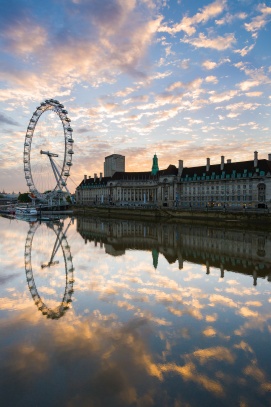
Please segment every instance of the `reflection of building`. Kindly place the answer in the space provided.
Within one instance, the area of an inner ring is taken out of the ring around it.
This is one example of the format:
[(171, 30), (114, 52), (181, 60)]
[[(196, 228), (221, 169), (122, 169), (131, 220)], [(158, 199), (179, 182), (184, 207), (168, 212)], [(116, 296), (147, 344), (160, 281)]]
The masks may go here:
[[(172, 207), (173, 206), (199, 207), (214, 206), (258, 206), (263, 207), (267, 205), (271, 206), (271, 154), (268, 155), (268, 159), (258, 159), (258, 153), (254, 152), (254, 160), (232, 163), (230, 159), (226, 161), (222, 155), (220, 164), (211, 165), (209, 157), (204, 166), (186, 168), (183, 164), (183, 160), (179, 160), (179, 166), (171, 165), (166, 169), (159, 171), (157, 155), (153, 157), (152, 171), (143, 172), (125, 172), (124, 165), (124, 157), (114, 154), (105, 158), (105, 177), (94, 175), (94, 179), (86, 176), (77, 188), (76, 193), (77, 203), (86, 204), (112, 203), (121, 205), (142, 204), (152, 204)], [(123, 157), (123, 166), (118, 167), (113, 157)]]
[(225, 270), (233, 271), (253, 276), (255, 283), (258, 276), (267, 277), (271, 281), (271, 232), (264, 232), (233, 229), (235, 230), (210, 226), (181, 224), (161, 224), (149, 222), (115, 220), (107, 219), (79, 218), (76, 223), (78, 231), (86, 241), (99, 242), (104, 245), (107, 254), (117, 255), (124, 254), (126, 249), (143, 250), (151, 251), (153, 264), (156, 269), (160, 252), (170, 264), (178, 261), (181, 270), (184, 261), (188, 261), (206, 265), (206, 271), (209, 275), (211, 267), (219, 268), (223, 278)]

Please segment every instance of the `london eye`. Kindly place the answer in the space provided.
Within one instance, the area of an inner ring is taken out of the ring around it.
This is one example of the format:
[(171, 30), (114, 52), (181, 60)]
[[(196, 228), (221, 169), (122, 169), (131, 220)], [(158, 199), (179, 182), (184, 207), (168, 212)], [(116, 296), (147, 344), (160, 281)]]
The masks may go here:
[(70, 173), (74, 151), (73, 150), (74, 141), (73, 136), (73, 130), (71, 126), (71, 121), (68, 116), (68, 112), (60, 102), (54, 99), (46, 99), (35, 110), (29, 122), (25, 137), (23, 158), (25, 179), (30, 192), (30, 196), (37, 198), (41, 201), (52, 202), (56, 198), (60, 199), (65, 191), (70, 196), (67, 184)]

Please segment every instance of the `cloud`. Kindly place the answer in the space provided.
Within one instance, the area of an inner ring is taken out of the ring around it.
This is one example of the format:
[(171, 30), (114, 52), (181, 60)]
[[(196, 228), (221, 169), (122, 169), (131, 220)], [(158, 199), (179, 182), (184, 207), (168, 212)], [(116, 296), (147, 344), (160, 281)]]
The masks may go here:
[(258, 313), (258, 312), (251, 310), (247, 307), (241, 307), (239, 311), (237, 312), (244, 317), (249, 318), (257, 318), (259, 314)]
[(207, 37), (204, 33), (200, 33), (198, 37), (191, 38), (185, 37), (179, 41), (192, 45), (197, 48), (209, 48), (221, 51), (231, 48), (236, 41), (234, 34), (227, 34), (224, 36), (218, 36), (214, 38)]
[(247, 110), (253, 110), (257, 109), (260, 105), (257, 103), (250, 103), (240, 102), (238, 103), (234, 103), (226, 106), (225, 108), (226, 110), (230, 110), (234, 112), (239, 111), (237, 112), (241, 112)]
[(177, 82), (176, 82), (167, 87), (166, 91), (170, 92), (176, 89), (183, 87), (185, 85), (181, 82), (179, 81)]
[[(45, 71), (50, 71), (50, 81), (46, 80), (48, 85), (69, 79), (70, 85), (76, 84), (80, 80), (91, 80), (92, 84), (100, 84), (106, 81), (113, 81), (115, 76), (122, 72), (138, 77), (145, 77), (141, 69), (148, 48), (160, 24), (162, 17), (156, 16), (150, 2), (143, 3), (140, 10), (133, 1), (124, 3), (117, 0), (103, 2), (83, 0), (79, 2), (67, 2), (63, 6), (63, 17), (66, 21), (63, 27), (57, 25), (51, 26), (50, 19), (43, 19), (35, 12), (35, 8), (26, 8), (24, 3), (20, 4), (16, 3), (15, 16), (8, 12), (9, 24), (4, 24), (0, 33), (6, 51), (16, 54), (27, 54), (31, 55), (32, 66), (39, 79)], [(2, 65), (3, 76), (13, 83), (18, 83), (25, 88), (27, 87), (24, 70), (29, 67), (26, 59), (22, 60), (16, 74), (10, 75), (14, 70), (13, 63), (4, 59)], [(27, 83), (33, 94), (36, 88), (40, 87), (40, 83), (32, 80)]]
[[(89, 18), (91, 22), (91, 31), (87, 30), (86, 25), (84, 35), (80, 39), (75, 35), (66, 37), (61, 43), (55, 42), (55, 48), (50, 50), (51, 56), (49, 59), (51, 68), (62, 65), (62, 73), (75, 75), (88, 79), (92, 76), (97, 76), (98, 72), (110, 77), (119, 70), (138, 77), (142, 77), (142, 72), (138, 69), (140, 62), (145, 55), (148, 46), (160, 23), (162, 17), (152, 18), (147, 19), (144, 15), (136, 10), (134, 2), (119, 2), (118, 0), (109, 2), (90, 2), (82, 1), (75, 6), (75, 10), (89, 22)], [(95, 33), (95, 42), (91, 40), (93, 30)], [(69, 52), (72, 48), (73, 52)]]
[(16, 54), (22, 55), (41, 52), (46, 43), (47, 39), (47, 34), (44, 28), (37, 25), (36, 26), (29, 20), (24, 24), (18, 24), (15, 26), (11, 26), (6, 30), (2, 39), (3, 44), (5, 49)]
[(19, 273), (13, 273), (13, 274), (6, 276), (0, 276), (0, 285), (4, 285), (12, 280), (16, 278), (21, 274)]
[(253, 45), (247, 46), (243, 47), (245, 48), (239, 49), (234, 50), (234, 53), (237, 53), (241, 55), (242, 57), (245, 56), (254, 48), (255, 44), (251, 44)]
[(216, 336), (217, 332), (216, 331), (213, 327), (207, 327), (202, 331), (204, 332), (202, 332), (204, 336), (211, 337)]
[(213, 304), (221, 304), (225, 306), (237, 308), (237, 304), (230, 298), (219, 294), (212, 294), (210, 297), (210, 302)]
[(217, 62), (208, 60), (206, 60), (202, 63), (202, 67), (205, 69), (210, 70), (214, 69), (225, 63), (230, 62), (231, 62), (229, 58), (224, 58), (226, 59), (222, 59)]
[(12, 119), (7, 117), (1, 113), (0, 114), (0, 124), (3, 123), (5, 124), (18, 126), (19, 124), (19, 123)]
[(253, 87), (256, 87), (260, 85), (260, 82), (256, 80), (250, 80), (242, 82), (237, 85), (242, 91), (246, 91)]
[(88, 127), (80, 127), (77, 129), (77, 133), (82, 134), (87, 133), (92, 130)]
[(218, 82), (218, 80), (216, 76), (207, 76), (205, 79), (206, 82), (208, 83), (212, 83), (217, 84)]
[(211, 96), (210, 97), (210, 101), (213, 103), (219, 103), (230, 100), (235, 96), (239, 93), (238, 92), (234, 90), (231, 90), (224, 92), (220, 94), (215, 94)]
[(267, 23), (271, 21), (271, 7), (267, 7), (264, 3), (258, 5), (257, 9), (260, 13), (261, 14), (253, 18), (252, 19), (250, 23), (245, 23), (244, 26), (247, 31), (252, 33), (252, 38), (257, 38), (258, 34), (258, 33)]
[(202, 349), (197, 350), (192, 353), (193, 356), (198, 359), (201, 364), (207, 364), (210, 359), (214, 359), (218, 361), (222, 361), (222, 360), (231, 364), (233, 364), (235, 360), (235, 357), (230, 350), (222, 346), (216, 346), (218, 347), (213, 347)]
[(243, 20), (247, 17), (247, 13), (243, 12), (239, 12), (234, 14), (226, 13), (226, 15), (220, 19), (219, 20), (215, 20), (215, 23), (220, 26), (223, 25), (232, 23), (234, 20), (239, 19)]
[(217, 67), (218, 65), (218, 63), (214, 61), (211, 61), (207, 60), (202, 63), (203, 68), (208, 69), (206, 70), (211, 70)]
[(178, 32), (183, 31), (190, 36), (194, 34), (196, 30), (195, 26), (201, 23), (205, 24), (211, 19), (212, 19), (221, 13), (224, 9), (226, 4), (226, 0), (218, 0), (204, 7), (197, 13), (192, 17), (188, 17), (186, 16), (182, 18), (182, 20), (171, 28), (165, 25), (161, 26), (158, 31), (161, 32), (166, 32), (172, 35)]
[(256, 91), (254, 92), (248, 92), (244, 94), (248, 97), (260, 97), (263, 93), (264, 92), (258, 91), (258, 92)]
[(247, 63), (240, 62), (233, 65), (241, 71), (245, 73), (245, 75), (249, 77), (249, 80), (242, 82), (238, 85), (239, 84), (235, 85), (238, 86), (243, 90), (248, 90), (250, 87), (257, 86), (265, 84), (270, 84), (271, 80), (269, 76), (265, 73), (265, 68), (261, 67), (257, 69), (255, 67), (251, 67), (251, 65)]

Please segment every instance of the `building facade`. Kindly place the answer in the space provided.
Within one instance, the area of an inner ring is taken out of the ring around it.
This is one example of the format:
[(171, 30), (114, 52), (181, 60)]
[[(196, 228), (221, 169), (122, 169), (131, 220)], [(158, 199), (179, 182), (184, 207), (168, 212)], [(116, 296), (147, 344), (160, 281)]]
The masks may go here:
[(125, 156), (117, 154), (112, 154), (112, 155), (105, 157), (104, 168), (104, 176), (107, 177), (111, 177), (113, 176), (115, 172), (125, 172)]
[(271, 154), (268, 155), (268, 159), (259, 159), (256, 151), (252, 160), (241, 162), (232, 162), (221, 156), (221, 164), (211, 164), (208, 157), (206, 161), (206, 165), (197, 167), (185, 167), (180, 159), (178, 167), (170, 165), (165, 170), (159, 170), (157, 156), (154, 156), (152, 170), (147, 172), (135, 172), (115, 171), (112, 176), (98, 177), (95, 173), (93, 178), (85, 176), (84, 179), (76, 189), (76, 203), (88, 205), (103, 204), (113, 204), (122, 206), (137, 205), (152, 205), (168, 207), (196, 207), (200, 208), (213, 206), (252, 207), (271, 207)]

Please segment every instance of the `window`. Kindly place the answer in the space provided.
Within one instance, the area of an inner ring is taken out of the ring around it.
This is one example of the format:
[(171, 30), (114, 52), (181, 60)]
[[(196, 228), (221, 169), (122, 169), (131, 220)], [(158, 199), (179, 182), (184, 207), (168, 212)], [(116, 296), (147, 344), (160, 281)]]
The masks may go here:
[(266, 185), (262, 183), (258, 185), (258, 201), (261, 202), (265, 202), (266, 196), (265, 197)]

